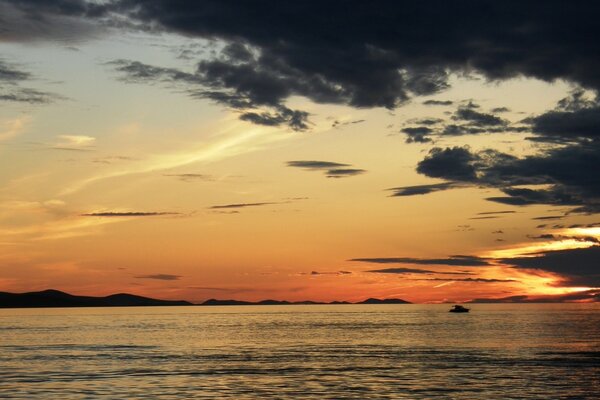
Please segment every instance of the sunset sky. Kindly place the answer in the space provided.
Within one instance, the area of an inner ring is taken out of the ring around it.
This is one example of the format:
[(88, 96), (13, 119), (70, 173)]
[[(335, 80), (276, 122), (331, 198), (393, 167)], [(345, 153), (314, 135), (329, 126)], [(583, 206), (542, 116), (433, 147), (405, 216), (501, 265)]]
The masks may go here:
[(600, 45), (599, 4), (593, 2), (391, 1), (274, 1), (0, 0), (0, 291), (21, 292), (52, 288), (86, 296), (126, 292), (158, 298), (202, 301), (209, 298), (358, 301), (368, 297), (399, 298), (414, 302), (493, 301), (600, 301)]

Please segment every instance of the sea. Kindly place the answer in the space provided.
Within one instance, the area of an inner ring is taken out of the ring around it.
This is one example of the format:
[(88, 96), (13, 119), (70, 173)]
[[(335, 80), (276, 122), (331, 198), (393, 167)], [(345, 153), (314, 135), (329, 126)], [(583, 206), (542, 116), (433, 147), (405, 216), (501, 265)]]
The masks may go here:
[(470, 313), (456, 314), (448, 312), (450, 305), (344, 305), (139, 307), (109, 308), (0, 309), (0, 399), (396, 399), (600, 399), (600, 304), (591, 304), (472, 304)]

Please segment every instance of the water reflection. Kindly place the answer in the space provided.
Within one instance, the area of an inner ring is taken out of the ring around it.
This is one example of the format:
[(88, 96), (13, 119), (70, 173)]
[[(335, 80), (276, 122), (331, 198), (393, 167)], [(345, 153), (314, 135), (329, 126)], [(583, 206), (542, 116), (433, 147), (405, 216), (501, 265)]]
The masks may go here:
[(600, 398), (600, 307), (596, 305), (478, 305), (468, 314), (447, 313), (447, 306), (395, 305), (131, 308), (26, 310), (0, 310), (0, 398), (166, 398), (392, 398), (396, 399), (435, 398), (489, 399), (494, 398)]

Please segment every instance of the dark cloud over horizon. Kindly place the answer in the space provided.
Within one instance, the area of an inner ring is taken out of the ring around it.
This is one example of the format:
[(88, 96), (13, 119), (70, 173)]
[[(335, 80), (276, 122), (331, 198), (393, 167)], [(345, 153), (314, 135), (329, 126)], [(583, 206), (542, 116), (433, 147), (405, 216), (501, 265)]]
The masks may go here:
[(582, 301), (600, 302), (600, 289), (593, 289), (584, 291), (577, 292), (559, 295), (544, 295), (538, 296), (520, 295), (497, 298), (478, 298), (467, 302), (469, 303), (479, 303), (483, 304), (488, 303), (547, 303), (573, 302)]
[(486, 266), (491, 265), (487, 259), (473, 256), (461, 255), (453, 255), (447, 258), (431, 259), (404, 257), (387, 257), (365, 258), (358, 258), (350, 259), (349, 261), (369, 263), (386, 264), (393, 264), (397, 263), (404, 264), (435, 265), (462, 266)]
[(510, 258), (498, 260), (505, 264), (513, 266), (514, 268), (535, 269), (559, 274), (562, 278), (559, 286), (569, 286), (600, 287), (600, 245), (596, 245), (586, 248), (579, 248), (540, 252), (522, 257)]

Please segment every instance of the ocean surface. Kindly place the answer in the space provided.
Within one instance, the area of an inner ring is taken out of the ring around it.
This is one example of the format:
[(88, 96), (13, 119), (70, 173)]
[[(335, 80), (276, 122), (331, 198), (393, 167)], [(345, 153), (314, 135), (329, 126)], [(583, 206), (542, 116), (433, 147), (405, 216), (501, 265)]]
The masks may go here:
[(448, 314), (449, 305), (330, 305), (106, 308), (50, 309), (0, 309), (0, 399), (287, 399), (600, 399), (600, 304), (476, 304), (468, 314)]

